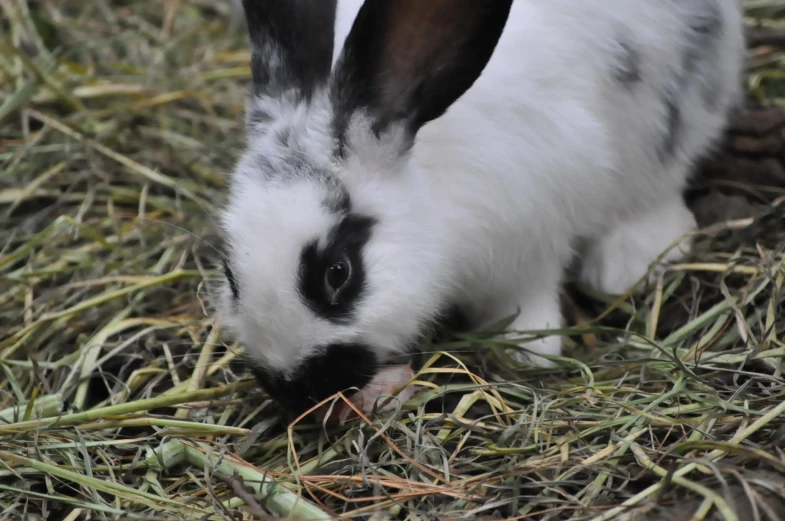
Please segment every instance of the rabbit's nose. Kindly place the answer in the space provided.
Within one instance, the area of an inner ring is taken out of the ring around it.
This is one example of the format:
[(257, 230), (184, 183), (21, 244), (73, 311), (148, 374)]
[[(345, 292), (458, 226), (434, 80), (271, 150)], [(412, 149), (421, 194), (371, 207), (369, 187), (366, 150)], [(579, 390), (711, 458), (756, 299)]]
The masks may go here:
[(370, 347), (354, 343), (343, 343), (317, 347), (312, 350), (313, 354), (304, 359), (290, 374), (268, 371), (263, 368), (257, 368), (253, 371), (261, 385), (274, 400), (278, 402), (290, 412), (299, 415), (309, 410), (322, 401), (339, 392), (345, 392), (349, 395), (366, 386), (377, 373), (379, 369), (376, 355)]

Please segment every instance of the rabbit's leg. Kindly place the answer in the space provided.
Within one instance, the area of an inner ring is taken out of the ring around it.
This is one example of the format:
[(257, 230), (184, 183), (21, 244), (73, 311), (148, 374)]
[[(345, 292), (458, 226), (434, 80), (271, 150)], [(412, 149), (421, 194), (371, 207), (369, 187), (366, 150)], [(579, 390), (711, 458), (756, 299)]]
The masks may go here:
[(554, 270), (553, 274), (538, 281), (537, 288), (529, 288), (522, 299), (517, 304), (519, 313), (508, 329), (507, 338), (516, 340), (523, 349), (516, 352), (516, 357), (519, 361), (538, 367), (555, 367), (556, 363), (536, 355), (539, 354), (560, 356), (562, 349), (562, 338), (558, 335), (552, 335), (530, 340), (531, 336), (526, 334), (527, 331), (541, 331), (563, 328), (564, 320), (560, 300), (560, 292), (562, 280), (561, 270)]
[(616, 224), (590, 245), (583, 259), (580, 277), (581, 281), (607, 294), (618, 295), (626, 293), (633, 285), (650, 271), (650, 267), (665, 251), (669, 250), (662, 262), (651, 271), (652, 278), (658, 276), (666, 264), (680, 261), (688, 254), (692, 244), (691, 237), (685, 237), (677, 246), (671, 247), (678, 239), (696, 228), (696, 222), (693, 214), (686, 206), (680, 193), (647, 212), (632, 216)]

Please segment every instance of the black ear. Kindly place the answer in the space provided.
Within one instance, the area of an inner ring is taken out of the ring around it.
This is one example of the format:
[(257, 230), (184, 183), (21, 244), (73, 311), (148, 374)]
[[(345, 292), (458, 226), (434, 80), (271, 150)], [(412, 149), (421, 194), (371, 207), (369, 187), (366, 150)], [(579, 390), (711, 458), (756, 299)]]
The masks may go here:
[(337, 0), (242, 0), (252, 49), (251, 70), (255, 94), (275, 95), (287, 89), (296, 89), (303, 98), (310, 98), (316, 86), (326, 83), (332, 67)]
[(365, 109), (373, 119), (373, 130), (378, 133), (392, 123), (404, 122), (413, 136), (423, 124), (442, 115), (478, 78), (490, 59), (506, 24), (513, 0), (366, 0), (359, 12), (347, 39), (335, 73), (332, 93), (338, 114), (338, 131), (340, 136), (352, 112)]

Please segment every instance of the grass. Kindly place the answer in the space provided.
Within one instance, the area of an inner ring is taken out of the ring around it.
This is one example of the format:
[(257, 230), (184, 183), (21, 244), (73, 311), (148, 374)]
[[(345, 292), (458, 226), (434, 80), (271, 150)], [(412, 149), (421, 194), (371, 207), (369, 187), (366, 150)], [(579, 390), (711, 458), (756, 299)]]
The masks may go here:
[[(516, 367), (493, 335), (452, 334), (429, 347), (431, 360), (417, 376), (424, 388), (396, 415), (363, 418), (340, 429), (283, 420), (238, 363), (242, 347), (224, 342), (210, 315), (204, 283), (215, 274), (215, 211), (222, 202), (225, 177), (242, 145), (242, 109), (249, 74), (244, 32), (227, 22), (225, 4), (206, 0), (175, 0), (26, 2), (0, 0), (0, 487), (0, 520), (247, 519), (272, 515), (298, 518), (449, 519), (487, 517), (526, 519), (726, 519), (785, 519), (785, 385), (784, 370), (785, 186), (767, 186), (756, 217), (717, 223), (699, 233), (696, 254), (639, 296), (615, 300), (573, 287), (567, 358), (553, 372)], [(785, 103), (785, 51), (762, 45), (751, 52), (750, 91), (766, 106)], [(747, 0), (749, 19), (775, 33), (785, 28), (785, 1)]]

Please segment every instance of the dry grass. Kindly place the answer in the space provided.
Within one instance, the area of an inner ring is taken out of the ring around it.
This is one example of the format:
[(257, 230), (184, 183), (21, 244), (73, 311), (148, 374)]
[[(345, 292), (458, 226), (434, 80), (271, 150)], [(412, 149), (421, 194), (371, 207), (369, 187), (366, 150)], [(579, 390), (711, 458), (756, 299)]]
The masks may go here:
[[(726, 519), (785, 518), (785, 391), (784, 366), (785, 186), (767, 186), (756, 218), (717, 224), (700, 235), (699, 248), (689, 264), (678, 265), (642, 297), (615, 302), (575, 288), (571, 315), (579, 319), (569, 331), (570, 357), (551, 373), (514, 367), (491, 336), (454, 335), (432, 346), (433, 360), (417, 377), (427, 386), (398, 415), (365, 419), (331, 431), (304, 421), (287, 426), (237, 363), (241, 346), (223, 344), (206, 308), (204, 281), (214, 275), (214, 210), (221, 204), (224, 176), (242, 144), (241, 121), (248, 74), (244, 32), (227, 25), (223, 3), (210, 0), (70, 0), (31, 2), (0, 0), (0, 427), (0, 519), (249, 519), (266, 513), (308, 519), (371, 517), (409, 519), (496, 517), (526, 519)], [(753, 53), (750, 86), (766, 104), (785, 102), (785, 51), (761, 46)], [(785, 1), (750, 0), (749, 14), (776, 34), (784, 28)]]

